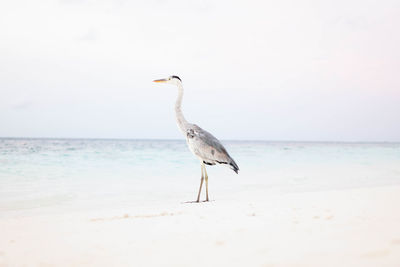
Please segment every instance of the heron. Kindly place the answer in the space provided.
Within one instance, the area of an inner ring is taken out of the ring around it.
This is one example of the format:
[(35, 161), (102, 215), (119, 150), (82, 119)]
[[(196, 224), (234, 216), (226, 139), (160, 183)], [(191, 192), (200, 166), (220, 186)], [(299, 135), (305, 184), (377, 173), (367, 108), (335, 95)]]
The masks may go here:
[(208, 176), (205, 165), (225, 164), (238, 174), (239, 168), (238, 166), (218, 139), (208, 132), (199, 127), (198, 125), (190, 123), (186, 120), (182, 112), (181, 108), (184, 89), (183, 90), (182, 80), (177, 76), (174, 75), (167, 78), (154, 80), (153, 82), (171, 84), (177, 86), (178, 90), (178, 95), (175, 104), (175, 112), (177, 125), (182, 133), (186, 138), (187, 145), (192, 153), (199, 159), (201, 166), (201, 180), (196, 202), (200, 202), (200, 197), (203, 184), (203, 180), (205, 180), (206, 194), (206, 201), (209, 201), (208, 188)]

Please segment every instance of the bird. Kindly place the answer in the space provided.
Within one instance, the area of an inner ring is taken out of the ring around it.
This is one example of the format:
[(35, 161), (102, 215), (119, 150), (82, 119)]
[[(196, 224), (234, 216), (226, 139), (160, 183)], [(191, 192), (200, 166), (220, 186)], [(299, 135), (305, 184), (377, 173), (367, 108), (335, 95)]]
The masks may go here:
[(196, 202), (200, 202), (200, 197), (203, 184), (203, 180), (205, 180), (206, 194), (206, 201), (209, 201), (208, 188), (208, 176), (205, 165), (225, 164), (238, 174), (239, 168), (237, 164), (224, 147), (219, 140), (210, 133), (196, 125), (188, 122), (183, 115), (181, 107), (182, 105), (183, 92), (184, 92), (182, 81), (178, 76), (172, 75), (167, 78), (154, 80), (153, 82), (170, 84), (178, 87), (178, 95), (175, 104), (175, 114), (178, 127), (186, 139), (187, 144), (191, 152), (199, 159), (201, 166), (201, 180)]

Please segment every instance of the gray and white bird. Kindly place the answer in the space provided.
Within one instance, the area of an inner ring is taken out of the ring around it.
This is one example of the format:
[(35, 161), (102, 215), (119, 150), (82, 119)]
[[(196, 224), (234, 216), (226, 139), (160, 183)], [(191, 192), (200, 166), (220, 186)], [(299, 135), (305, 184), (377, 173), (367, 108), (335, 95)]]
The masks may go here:
[(190, 150), (201, 162), (201, 180), (197, 198), (197, 202), (199, 202), (203, 183), (204, 178), (205, 179), (206, 189), (206, 201), (209, 201), (208, 190), (208, 177), (205, 165), (225, 164), (238, 174), (239, 168), (235, 162), (218, 139), (208, 132), (204, 130), (195, 124), (189, 123), (184, 117), (181, 108), (183, 93), (183, 88), (181, 79), (177, 76), (170, 76), (169, 78), (154, 80), (154, 82), (172, 84), (178, 86), (178, 96), (176, 100), (175, 107), (176, 118), (178, 126), (181, 131), (186, 138), (187, 143)]

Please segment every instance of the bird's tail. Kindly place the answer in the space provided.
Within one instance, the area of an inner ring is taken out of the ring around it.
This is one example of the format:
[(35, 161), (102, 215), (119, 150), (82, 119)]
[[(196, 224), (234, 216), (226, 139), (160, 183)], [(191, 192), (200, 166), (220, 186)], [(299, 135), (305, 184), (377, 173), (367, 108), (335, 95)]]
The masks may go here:
[(238, 166), (232, 158), (231, 159), (231, 160), (229, 164), (229, 167), (238, 174), (239, 168)]

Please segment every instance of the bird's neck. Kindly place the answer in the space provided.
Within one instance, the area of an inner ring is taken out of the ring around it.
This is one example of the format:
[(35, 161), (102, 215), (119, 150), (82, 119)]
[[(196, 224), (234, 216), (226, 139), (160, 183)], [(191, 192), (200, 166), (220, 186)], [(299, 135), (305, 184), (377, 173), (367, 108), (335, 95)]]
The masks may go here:
[(184, 117), (181, 109), (183, 94), (183, 87), (181, 83), (179, 83), (177, 84), (178, 90), (178, 95), (176, 100), (175, 107), (176, 118), (178, 126), (184, 135), (186, 133), (189, 124)]

